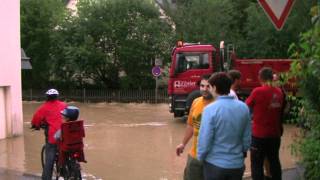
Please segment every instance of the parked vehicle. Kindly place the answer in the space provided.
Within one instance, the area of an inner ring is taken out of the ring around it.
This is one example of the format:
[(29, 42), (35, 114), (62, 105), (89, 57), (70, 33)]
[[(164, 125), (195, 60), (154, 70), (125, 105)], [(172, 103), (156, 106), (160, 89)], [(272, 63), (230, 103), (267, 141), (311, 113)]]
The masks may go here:
[[(178, 41), (177, 45), (173, 49), (171, 55), (171, 63), (169, 75), (168, 88), (169, 102), (170, 112), (174, 114), (174, 117), (181, 117), (188, 114), (189, 108), (194, 98), (188, 96), (195, 96), (193, 92), (199, 89), (197, 83), (201, 78), (202, 75), (207, 74), (211, 74), (215, 72), (227, 71), (231, 69), (238, 69), (242, 74), (240, 89), (237, 93), (242, 97), (249, 95), (252, 89), (259, 86), (258, 73), (261, 68), (266, 66), (272, 68), (277, 73), (285, 72), (289, 71), (292, 60), (288, 59), (241, 59), (237, 58), (234, 49), (230, 46), (225, 54), (224, 42), (220, 42), (220, 48), (217, 48), (210, 44), (190, 43), (183, 43), (182, 41)], [(287, 90), (292, 91), (297, 90), (291, 86), (286, 86)]]

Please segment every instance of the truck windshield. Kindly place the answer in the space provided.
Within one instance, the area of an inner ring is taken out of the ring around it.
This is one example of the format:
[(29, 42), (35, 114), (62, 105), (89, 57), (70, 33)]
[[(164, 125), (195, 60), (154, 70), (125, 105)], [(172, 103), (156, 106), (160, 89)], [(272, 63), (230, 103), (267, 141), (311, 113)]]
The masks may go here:
[(176, 72), (180, 73), (186, 71), (190, 69), (208, 69), (209, 67), (209, 54), (207, 53), (200, 53), (194, 52), (196, 53), (180, 53), (176, 54)]

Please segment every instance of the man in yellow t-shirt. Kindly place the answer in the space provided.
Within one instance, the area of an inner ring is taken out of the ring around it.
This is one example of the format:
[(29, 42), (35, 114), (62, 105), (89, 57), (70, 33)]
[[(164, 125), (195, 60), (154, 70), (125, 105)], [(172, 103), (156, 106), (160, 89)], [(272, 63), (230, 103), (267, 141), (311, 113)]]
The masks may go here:
[(210, 75), (203, 75), (200, 84), (200, 91), (202, 96), (195, 99), (192, 104), (189, 114), (187, 122), (187, 126), (183, 140), (181, 144), (176, 147), (176, 153), (179, 157), (181, 153), (182, 154), (186, 145), (193, 136), (192, 146), (188, 158), (186, 166), (184, 172), (184, 180), (204, 180), (203, 174), (203, 170), (201, 162), (197, 160), (197, 146), (199, 130), (201, 121), (201, 117), (204, 107), (212, 102), (213, 102), (213, 98), (209, 90), (209, 85), (208, 80), (210, 77)]

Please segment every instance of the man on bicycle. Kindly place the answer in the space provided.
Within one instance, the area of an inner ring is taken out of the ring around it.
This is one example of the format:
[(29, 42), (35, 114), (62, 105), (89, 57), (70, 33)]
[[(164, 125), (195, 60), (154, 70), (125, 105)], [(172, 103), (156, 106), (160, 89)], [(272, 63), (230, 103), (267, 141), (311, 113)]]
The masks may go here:
[(47, 129), (46, 130), (46, 135), (45, 158), (45, 163), (42, 174), (42, 180), (51, 180), (52, 178), (53, 165), (54, 165), (55, 158), (57, 151), (57, 142), (54, 137), (55, 132), (60, 129), (62, 122), (62, 118), (60, 114), (60, 110), (61, 112), (66, 106), (66, 104), (58, 99), (59, 92), (55, 89), (50, 89), (45, 93), (47, 97), (47, 98), (46, 102), (39, 107), (33, 116), (32, 121), (32, 127), (36, 129), (38, 129), (43, 125), (45, 125)]

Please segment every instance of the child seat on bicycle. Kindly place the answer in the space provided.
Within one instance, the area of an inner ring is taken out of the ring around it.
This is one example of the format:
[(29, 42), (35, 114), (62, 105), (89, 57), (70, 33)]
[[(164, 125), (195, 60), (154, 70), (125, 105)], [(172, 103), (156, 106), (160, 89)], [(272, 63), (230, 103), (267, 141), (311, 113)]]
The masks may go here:
[(83, 124), (83, 120), (77, 120), (79, 115), (79, 108), (78, 108), (74, 106), (68, 106), (62, 111), (61, 112), (64, 121), (61, 126), (61, 129), (55, 134), (55, 138), (59, 139), (59, 154), (58, 163), (63, 166), (65, 159), (72, 155), (72, 158), (74, 158), (79, 162), (86, 162), (84, 155), (83, 149), (84, 145), (83, 143), (83, 139), (85, 136), (84, 128)]
[(83, 139), (85, 136), (84, 128), (83, 124), (83, 120), (76, 120), (78, 121), (63, 122), (61, 126), (61, 137), (59, 145), (59, 164), (63, 164), (67, 154), (70, 153), (77, 153), (78, 156), (76, 157), (79, 163), (80, 162), (86, 162), (84, 155), (83, 148), (84, 146)]

